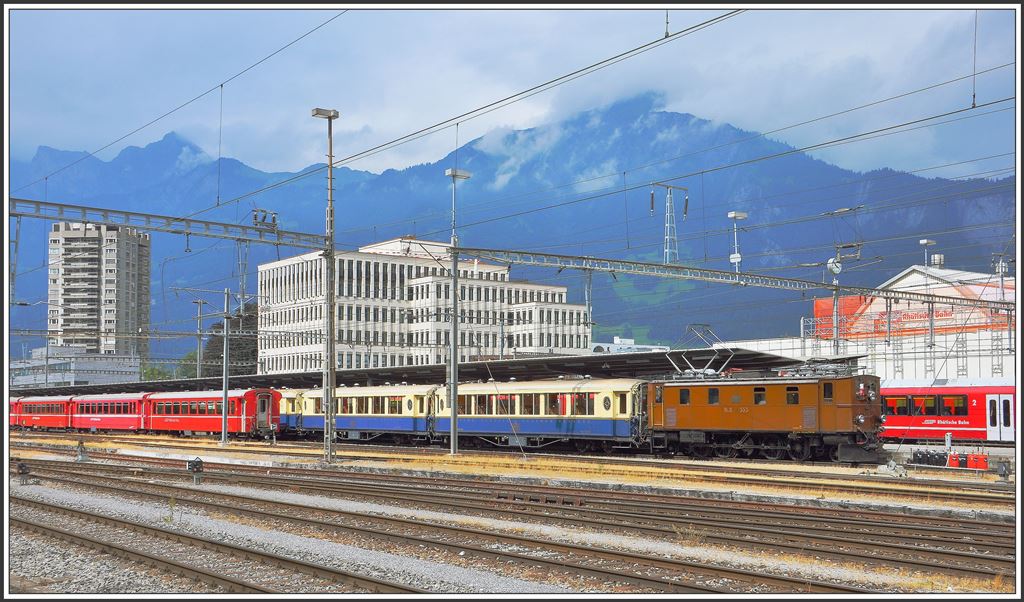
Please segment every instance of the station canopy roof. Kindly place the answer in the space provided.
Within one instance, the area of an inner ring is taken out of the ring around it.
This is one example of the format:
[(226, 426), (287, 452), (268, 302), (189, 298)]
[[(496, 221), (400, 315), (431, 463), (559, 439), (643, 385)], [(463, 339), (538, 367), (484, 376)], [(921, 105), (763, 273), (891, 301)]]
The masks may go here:
[[(486, 381), (491, 378), (499, 381), (551, 379), (560, 376), (589, 376), (593, 378), (656, 378), (687, 370), (721, 370), (725, 369), (766, 370), (802, 364), (798, 359), (740, 348), (715, 347), (651, 352), (597, 354), (581, 356), (549, 356), (465, 362), (459, 363), (459, 382)], [(9, 394), (14, 397), (168, 391), (198, 391), (222, 388), (222, 376), (201, 378), (89, 385), (37, 387), (12, 389)], [(447, 364), (404, 366), (336, 370), (337, 385), (382, 385), (387, 383), (440, 384), (447, 382)], [(229, 377), (229, 389), (262, 388), (318, 388), (322, 386), (322, 371), (306, 371), (261, 375), (238, 375)]]

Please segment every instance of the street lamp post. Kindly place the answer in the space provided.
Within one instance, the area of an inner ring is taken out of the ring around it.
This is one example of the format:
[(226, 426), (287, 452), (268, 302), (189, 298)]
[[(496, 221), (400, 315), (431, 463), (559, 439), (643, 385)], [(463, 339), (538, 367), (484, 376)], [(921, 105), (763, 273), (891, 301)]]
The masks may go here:
[(924, 247), (924, 264), (927, 269), (928, 266), (928, 247), (935, 245), (937, 241), (930, 239), (919, 239), (919, 244)]
[(224, 292), (223, 351), (222, 365), (222, 410), (221, 433), (220, 446), (227, 446), (228, 438), (229, 384), (229, 360), (230, 316), (229, 312), (230, 296), (230, 290), (225, 287)]
[(734, 265), (734, 269), (737, 274), (740, 270), (741, 255), (739, 251), (738, 240), (738, 221), (746, 219), (749, 215), (745, 212), (739, 211), (730, 211), (727, 215), (728, 218), (733, 220), (734, 228), (734, 250), (728, 260)]
[(197, 358), (196, 362), (197, 366), (196, 371), (196, 378), (202, 378), (202, 304), (210, 304), (206, 301), (201, 299), (196, 299), (191, 302), (197, 304)]
[(451, 250), (452, 305), (450, 331), (449, 388), (449, 402), (451, 406), (450, 437), (451, 441), (450, 452), (454, 456), (458, 450), (457, 428), (458, 374), (458, 308), (459, 294), (458, 271), (458, 240), (456, 228), (456, 182), (460, 179), (466, 180), (472, 177), (470, 173), (459, 169), (451, 168), (445, 171), (445, 175), (452, 178), (453, 185), (452, 189)]
[(338, 111), (333, 109), (314, 108), (311, 116), (328, 120), (328, 168), (327, 173), (328, 187), (328, 196), (326, 214), (326, 236), (324, 253), (325, 327), (323, 369), (323, 398), (325, 418), (324, 425), (324, 462), (333, 463), (334, 415), (333, 392), (336, 379), (334, 317), (334, 281), (335, 273), (334, 240), (333, 171), (333, 120), (339, 117)]
[[(49, 328), (47, 328), (47, 333), (45, 337), (44, 368), (44, 386), (48, 386), (49, 374), (49, 345)], [(11, 305), (23, 307), (28, 307), (42, 304), (54, 306), (63, 309), (72, 309), (72, 308), (59, 304), (53, 303), (49, 301), (39, 301), (31, 303), (24, 301), (12, 301)]]

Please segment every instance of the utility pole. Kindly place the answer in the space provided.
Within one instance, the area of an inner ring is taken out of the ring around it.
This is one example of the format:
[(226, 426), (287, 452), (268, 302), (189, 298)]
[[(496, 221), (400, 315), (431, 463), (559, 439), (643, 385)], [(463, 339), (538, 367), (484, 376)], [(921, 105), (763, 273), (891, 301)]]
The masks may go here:
[(226, 446), (228, 441), (228, 436), (229, 382), (229, 324), (230, 316), (229, 312), (230, 292), (228, 288), (224, 288), (224, 295), (223, 347), (223, 369), (222, 376), (223, 380), (222, 387), (222, 430), (220, 444), (222, 446)]
[(451, 406), (450, 437), (451, 441), (450, 452), (454, 456), (458, 451), (457, 419), (458, 415), (458, 363), (459, 359), (458, 332), (458, 323), (459, 319), (458, 304), (460, 296), (458, 274), (458, 240), (456, 228), (456, 183), (458, 179), (469, 179), (472, 175), (468, 172), (453, 168), (445, 170), (445, 175), (452, 178), (452, 220), (451, 245), (452, 307), (450, 331), (449, 390), (449, 401)]
[(209, 304), (205, 300), (199, 299), (195, 299), (191, 301), (197, 305), (197, 343), (196, 378), (202, 378), (202, 316), (202, 304)]
[(338, 110), (314, 108), (311, 116), (326, 119), (328, 124), (328, 168), (327, 173), (328, 187), (328, 196), (326, 214), (326, 242), (324, 251), (325, 325), (323, 371), (324, 435), (324, 461), (329, 464), (334, 461), (334, 448), (333, 444), (335, 425), (333, 396), (336, 378), (334, 316), (335, 309), (334, 296), (335, 263), (334, 252), (333, 161), (333, 122), (339, 115)]

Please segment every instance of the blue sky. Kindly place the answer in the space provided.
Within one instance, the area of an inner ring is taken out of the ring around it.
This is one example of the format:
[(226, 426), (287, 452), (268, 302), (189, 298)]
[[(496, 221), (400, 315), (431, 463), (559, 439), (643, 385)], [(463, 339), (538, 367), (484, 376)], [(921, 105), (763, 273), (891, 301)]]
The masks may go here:
[[(337, 156), (358, 152), (664, 36), (664, 9), (496, 10), (408, 10), (380, 9), (352, 10), (224, 86), (222, 133), (220, 127), (220, 93), (213, 92), (97, 155), (107, 161), (126, 145), (143, 146), (174, 129), (216, 157), (219, 136), (224, 154), (266, 171), (292, 171), (323, 160), (325, 123), (309, 116), (312, 106), (336, 108), (342, 115), (334, 127)], [(905, 10), (754, 10), (460, 126), (460, 143), (499, 128), (528, 128), (647, 91), (662, 93), (666, 108), (751, 130), (767, 131), (968, 74), (972, 71), (975, 11), (966, 7)], [(342, 8), (203, 10), (32, 9), (8, 6), (8, 144), (14, 159), (29, 160), (39, 145), (94, 151), (223, 81), (329, 19)], [(1015, 150), (1016, 110), (1013, 102), (993, 107), (1011, 109), (949, 125), (823, 151), (815, 155), (855, 171), (885, 166), (907, 169)], [(971, 82), (967, 81), (772, 136), (797, 147), (970, 106)], [(980, 70), (1017, 61), (1016, 11), (997, 7), (979, 12), (976, 67)], [(375, 172), (438, 159), (455, 147), (454, 131), (448, 130), (350, 165)], [(978, 104), (1015, 95), (1017, 64), (977, 78)], [(670, 30), (674, 32), (726, 11), (671, 9)]]

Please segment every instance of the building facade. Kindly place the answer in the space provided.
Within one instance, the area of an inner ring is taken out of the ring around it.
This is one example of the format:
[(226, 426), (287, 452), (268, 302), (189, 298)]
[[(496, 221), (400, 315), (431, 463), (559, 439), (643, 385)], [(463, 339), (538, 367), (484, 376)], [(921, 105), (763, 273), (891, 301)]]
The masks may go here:
[(138, 382), (141, 375), (141, 362), (139, 356), (122, 356), (91, 353), (78, 346), (51, 346), (31, 350), (29, 358), (18, 360), (10, 360), (10, 388), (57, 386)]
[[(1016, 378), (1016, 321), (1005, 314), (959, 305), (945, 306), (915, 302), (888, 302), (881, 297), (839, 297), (838, 325), (833, 324), (832, 297), (814, 300), (813, 317), (801, 318), (800, 337), (731, 341), (725, 345), (799, 358), (818, 358), (834, 355), (863, 355), (858, 364), (884, 380), (911, 380), (924, 381), (960, 378)], [(1015, 301), (1015, 278), (914, 264), (877, 288), (994, 301)]]
[(74, 346), (83, 348), (86, 352), (104, 355), (145, 356), (148, 352), (148, 334), (150, 318), (150, 236), (127, 227), (61, 222), (53, 225), (49, 234), (48, 255), (48, 337), (50, 346)]
[[(408, 238), (400, 238), (362, 247), (354, 252), (336, 252), (336, 364), (339, 369), (438, 364), (449, 361), (451, 298), (449, 244)], [(590, 317), (585, 306), (567, 303), (567, 288), (508, 280), (508, 268), (473, 261), (459, 263), (459, 362), (547, 354), (572, 355), (589, 354), (591, 334)], [(322, 370), (324, 318), (323, 257), (314, 252), (259, 265), (259, 374)]]
[(615, 336), (611, 343), (605, 342), (593, 342), (592, 347), (592, 353), (635, 353), (639, 352), (670, 351), (670, 346), (657, 345), (637, 344), (634, 339)]

